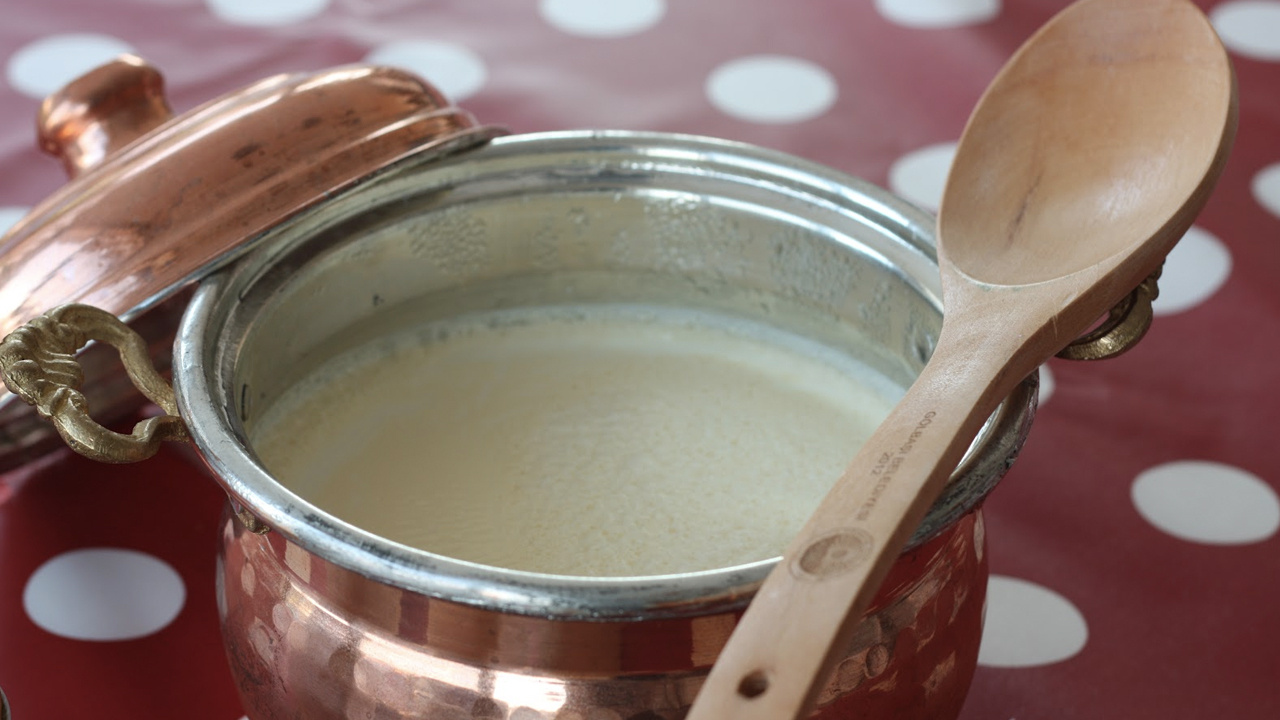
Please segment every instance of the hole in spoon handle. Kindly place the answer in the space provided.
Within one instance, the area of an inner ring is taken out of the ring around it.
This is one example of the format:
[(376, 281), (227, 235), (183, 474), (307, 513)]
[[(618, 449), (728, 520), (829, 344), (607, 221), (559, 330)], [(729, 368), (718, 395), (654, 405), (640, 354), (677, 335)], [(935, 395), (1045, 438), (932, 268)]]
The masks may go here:
[(739, 684), (737, 692), (742, 697), (748, 699), (754, 699), (764, 694), (769, 689), (769, 679), (763, 670), (755, 670), (743, 677)]

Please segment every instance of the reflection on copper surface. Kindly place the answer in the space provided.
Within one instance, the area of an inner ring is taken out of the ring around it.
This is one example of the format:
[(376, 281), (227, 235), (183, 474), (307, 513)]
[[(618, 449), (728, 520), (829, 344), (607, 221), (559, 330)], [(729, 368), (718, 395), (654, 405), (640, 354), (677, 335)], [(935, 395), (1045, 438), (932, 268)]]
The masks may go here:
[[(81, 249), (78, 243), (61, 240), (55, 240), (44, 246), (36, 249), (35, 253), (26, 260), (27, 271), (0, 286), (0, 308), (20, 308), (34, 291), (41, 286), (51, 286), (59, 281), (59, 271), (69, 259)], [(70, 292), (74, 286), (70, 280), (62, 279), (64, 291)]]

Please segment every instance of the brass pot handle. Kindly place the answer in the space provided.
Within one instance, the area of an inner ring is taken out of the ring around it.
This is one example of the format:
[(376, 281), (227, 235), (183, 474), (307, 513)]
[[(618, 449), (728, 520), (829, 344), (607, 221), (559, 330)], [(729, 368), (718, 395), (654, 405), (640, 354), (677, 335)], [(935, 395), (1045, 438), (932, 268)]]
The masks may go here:
[[(146, 343), (140, 335), (112, 314), (92, 306), (72, 304), (53, 309), (13, 331), (0, 342), (0, 372), (7, 387), (53, 422), (60, 435), (73, 450), (94, 460), (112, 463), (136, 462), (151, 457), (165, 440), (184, 441), (190, 438), (185, 425), (179, 416), (173, 389), (155, 369), (148, 354)], [(131, 435), (113, 432), (90, 418), (87, 400), (79, 390), (83, 382), (83, 372), (75, 356), (90, 340), (107, 343), (116, 348), (131, 380), (146, 397), (161, 407), (168, 415), (149, 418), (136, 424)]]
[(1153, 319), (1152, 304), (1159, 294), (1157, 283), (1162, 271), (1162, 266), (1149, 276), (1134, 290), (1109, 311), (1107, 316), (1096, 327), (1067, 345), (1057, 356), (1062, 358), (1074, 360), (1098, 360), (1117, 356), (1132, 348), (1143, 338)]

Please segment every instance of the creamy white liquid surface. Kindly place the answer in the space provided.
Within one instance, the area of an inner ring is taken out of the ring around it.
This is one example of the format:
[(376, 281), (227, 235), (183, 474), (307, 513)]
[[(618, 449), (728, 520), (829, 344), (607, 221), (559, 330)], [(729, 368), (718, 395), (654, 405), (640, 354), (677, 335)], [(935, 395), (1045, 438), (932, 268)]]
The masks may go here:
[(613, 306), (510, 314), (457, 321), (447, 328), (400, 338), (392, 352), (366, 352), (332, 363), (288, 392), (252, 430), (254, 446), (267, 468), (290, 489), (337, 517), (392, 540), (450, 557), (504, 568), (565, 575), (638, 576), (706, 570), (778, 556), (889, 408), (896, 391), (861, 365), (820, 345), (774, 330), (706, 315)]

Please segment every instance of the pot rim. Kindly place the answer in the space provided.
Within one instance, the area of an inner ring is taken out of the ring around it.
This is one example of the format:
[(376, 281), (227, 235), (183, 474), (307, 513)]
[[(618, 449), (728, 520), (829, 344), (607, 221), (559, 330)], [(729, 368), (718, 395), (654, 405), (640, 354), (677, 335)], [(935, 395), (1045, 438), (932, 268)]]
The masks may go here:
[[(316, 507), (275, 481), (246, 447), (243, 431), (219, 409), (217, 373), (231, 373), (231, 367), (210, 367), (216, 334), (206, 328), (218, 327), (224, 306), (235, 302), (224, 297), (240, 272), (260, 273), (260, 266), (241, 262), (202, 281), (184, 315), (175, 342), (174, 383), (181, 415), (186, 419), (195, 446), (233, 502), (292, 544), (365, 577), (430, 597), (517, 614), (564, 620), (651, 619), (687, 616), (743, 608), (780, 557), (706, 571), (635, 577), (586, 577), (543, 574), (493, 567), (447, 557), (393, 542), (345, 522)], [(669, 151), (686, 161), (690, 153), (713, 155), (719, 160), (731, 159), (741, 171), (816, 188), (900, 228), (911, 250), (934, 262), (932, 215), (870, 183), (792, 155), (727, 140), (669, 133), (618, 131), (566, 131), (500, 137), (469, 155), (478, 161), (492, 155), (629, 147), (651, 155)], [(985, 443), (981, 451), (967, 454), (927, 520), (937, 525), (931, 533), (913, 538), (914, 547), (974, 508), (1011, 465), (1027, 433), (1036, 404), (1037, 378), (1034, 373), (1015, 389), (988, 422), (975, 444)], [(411, 157), (379, 174), (383, 176), (421, 171), (423, 162)], [(347, 194), (360, 192), (377, 182), (368, 181)], [(930, 277), (931, 289), (936, 296), (940, 281)]]

